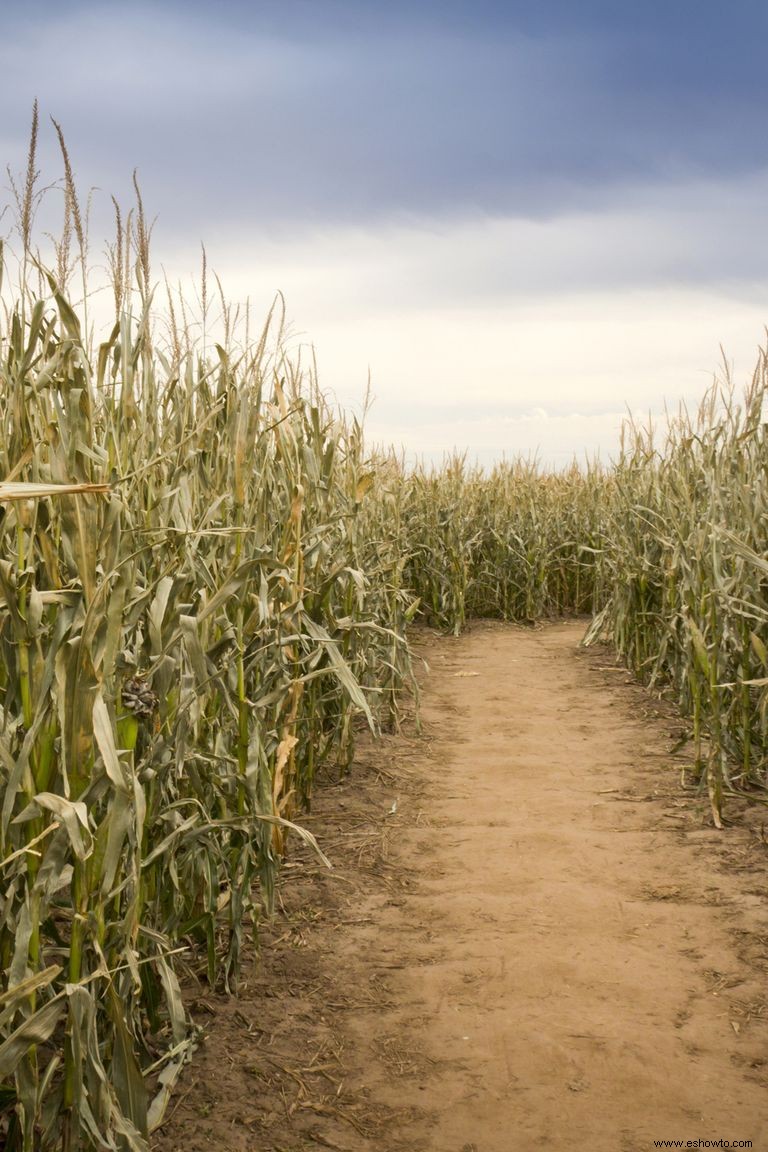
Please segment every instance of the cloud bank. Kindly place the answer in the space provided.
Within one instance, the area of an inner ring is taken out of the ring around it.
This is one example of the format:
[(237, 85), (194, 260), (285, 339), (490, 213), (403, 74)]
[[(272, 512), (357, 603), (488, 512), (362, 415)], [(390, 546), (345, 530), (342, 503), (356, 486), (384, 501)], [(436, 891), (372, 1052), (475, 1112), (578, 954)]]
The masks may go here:
[[(768, 8), (752, 1), (631, 5), (571, 0), (365, 4), (351, 0), (285, 0), (280, 5), (232, 1), (56, 4), (45, 1), (7, 13), (0, 49), (3, 155), (13, 171), (23, 168), (32, 99), (62, 122), (81, 188), (103, 187), (95, 202), (95, 232), (109, 221), (109, 191), (129, 202), (131, 171), (137, 166), (146, 204), (158, 217), (156, 257), (174, 281), (198, 266), (201, 239), (230, 296), (266, 309), (276, 289), (285, 293), (297, 340), (316, 345), (322, 382), (345, 403), (359, 403), (370, 366), (376, 399), (370, 433), (433, 455), (460, 445), (484, 457), (540, 447), (543, 458), (560, 462), (585, 450), (610, 451), (625, 406), (645, 412), (699, 396), (716, 369), (721, 342), (742, 379), (750, 372), (763, 331), (768, 287), (760, 241), (768, 223), (768, 162), (759, 151), (768, 82), (763, 60)], [(60, 170), (52, 132), (43, 133), (41, 160), (46, 177)], [(56, 201), (40, 221), (56, 228)]]

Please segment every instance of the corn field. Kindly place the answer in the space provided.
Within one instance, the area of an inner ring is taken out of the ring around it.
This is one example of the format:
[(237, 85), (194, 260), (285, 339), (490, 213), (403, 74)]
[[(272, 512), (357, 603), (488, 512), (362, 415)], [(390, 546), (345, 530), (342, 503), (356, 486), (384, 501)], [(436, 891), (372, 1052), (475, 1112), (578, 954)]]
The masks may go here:
[(235, 990), (243, 941), (269, 912), (288, 837), (301, 836), (323, 851), (299, 824), (319, 772), (343, 772), (352, 759), (357, 731), (397, 727), (401, 692), (414, 690), (406, 631), (415, 618), (457, 632), (474, 616), (526, 621), (563, 613), (594, 613), (591, 636), (605, 635), (646, 683), (673, 692), (693, 728), (695, 779), (707, 787), (716, 824), (728, 790), (766, 788), (768, 459), (764, 358), (741, 407), (730, 390), (713, 392), (697, 417), (674, 423), (660, 451), (645, 430), (629, 426), (618, 464), (550, 474), (523, 460), (499, 465), (488, 475), (453, 456), (441, 469), (408, 468), (395, 452), (367, 449), (360, 424), (330, 408), (311, 371), (288, 353), (278, 307), (258, 330), (217, 291), (217, 337), (207, 334), (213, 306), (205, 267), (199, 296), (201, 323), (172, 289), (161, 309), (152, 278), (148, 227), (139, 191), (109, 250), (114, 323), (101, 343), (89, 327), (88, 236), (63, 138), (65, 226), (50, 263), (43, 263), (34, 244), (36, 111), (27, 173), (16, 194), (15, 246), (1, 255), (3, 313), (0, 319), (0, 727), (2, 914), (0, 918), (0, 1131), (9, 1152), (92, 1149), (145, 1152), (196, 1037), (179, 991), (181, 965), (199, 957), (210, 982)]
[(600, 568), (605, 600), (590, 635), (607, 634), (626, 663), (646, 684), (668, 691), (692, 724), (694, 780), (707, 787), (715, 824), (720, 828), (724, 795), (736, 789), (764, 792), (768, 783), (768, 385), (768, 361), (762, 352), (753, 378), (740, 402), (730, 381), (713, 386), (694, 417), (685, 412), (672, 422), (659, 449), (654, 446), (653, 430), (628, 425), (620, 459), (613, 475), (611, 497), (605, 504)]
[[(361, 505), (372, 483), (359, 426), (332, 413), (301, 366), (285, 357), (279, 315), (239, 343), (235, 319), (223, 304), (223, 338), (209, 358), (170, 308), (164, 346), (154, 336), (147, 227), (139, 198), (135, 217), (118, 226), (113, 254), (115, 321), (107, 340), (91, 348), (85, 307), (69, 304), (66, 252), (50, 274), (35, 261), (22, 217), (21, 279), (7, 300), (0, 345), (0, 445), (3, 519), (0, 546), (0, 756), (4, 795), (0, 820), (3, 908), (0, 937), (4, 981), (0, 1057), (8, 1149), (146, 1148), (148, 1133), (159, 1120), (171, 1085), (194, 1039), (180, 996), (177, 960), (199, 949), (211, 980), (234, 988), (243, 938), (268, 909), (292, 816), (309, 803), (314, 775), (329, 764), (338, 772), (352, 759), (356, 727), (397, 723), (397, 691), (410, 674), (403, 624), (413, 602), (402, 586), (399, 559), (362, 529)], [(84, 272), (85, 239), (68, 170), (65, 185), (78, 271)], [(151, 1101), (146, 1086), (152, 1077), (161, 1087)]]
[(410, 533), (404, 549), (408, 557), (406, 571), (409, 587), (417, 593), (424, 617), (457, 634), (472, 616), (534, 622), (541, 617), (592, 612), (599, 598), (601, 573), (597, 561), (602, 542), (602, 514), (611, 479), (595, 467), (583, 471), (574, 465), (563, 473), (543, 473), (536, 465), (522, 460), (497, 465), (488, 473), (466, 466), (463, 457), (453, 457), (439, 470), (414, 469), (403, 473), (403, 513)]

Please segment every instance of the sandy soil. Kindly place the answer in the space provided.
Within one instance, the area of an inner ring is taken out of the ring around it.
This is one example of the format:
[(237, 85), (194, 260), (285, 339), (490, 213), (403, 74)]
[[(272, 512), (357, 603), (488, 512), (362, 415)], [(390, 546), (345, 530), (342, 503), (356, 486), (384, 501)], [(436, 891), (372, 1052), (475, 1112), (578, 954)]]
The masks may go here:
[(583, 622), (568, 622), (531, 630), (484, 623), (460, 638), (424, 638), (423, 733), (388, 737), (378, 750), (364, 744), (351, 778), (322, 788), (308, 822), (336, 865), (331, 874), (297, 848), (285, 867), (281, 911), (264, 933), (262, 958), (248, 963), (239, 1000), (228, 1000), (201, 985), (190, 988), (194, 1015), (209, 1031), (152, 1146), (156, 1152), (318, 1152), (516, 1152), (529, 1149), (640, 1152), (663, 1140), (751, 1141), (754, 1149), (768, 1149), (768, 918), (764, 806), (731, 803), (732, 821), (722, 833), (712, 829), (703, 797), (680, 786), (687, 751), (672, 752), (680, 727), (672, 712), (629, 681), (604, 648), (579, 649)]

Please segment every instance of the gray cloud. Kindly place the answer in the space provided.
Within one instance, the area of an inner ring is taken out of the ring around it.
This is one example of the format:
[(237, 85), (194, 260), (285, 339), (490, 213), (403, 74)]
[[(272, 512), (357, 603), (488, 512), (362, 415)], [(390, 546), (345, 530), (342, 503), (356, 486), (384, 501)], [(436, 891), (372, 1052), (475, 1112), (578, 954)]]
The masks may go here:
[[(256, 219), (265, 230), (319, 222), (504, 214), (538, 218), (591, 206), (606, 195), (661, 182), (754, 171), (768, 85), (755, 36), (767, 22), (750, 2), (729, 6), (725, 22), (716, 3), (698, 5), (694, 23), (685, 4), (660, 6), (580, 4), (578, 22), (568, 4), (350, 4), (313, 0), (312, 4), (143, 5), (107, 4), (35, 9), (9, 20), (0, 52), (6, 125), (15, 126), (7, 157), (20, 166), (30, 104), (35, 95), (64, 125), (80, 179), (125, 194), (133, 166), (140, 167), (149, 203), (169, 229), (206, 233)], [(45, 148), (55, 166), (50, 137)]]

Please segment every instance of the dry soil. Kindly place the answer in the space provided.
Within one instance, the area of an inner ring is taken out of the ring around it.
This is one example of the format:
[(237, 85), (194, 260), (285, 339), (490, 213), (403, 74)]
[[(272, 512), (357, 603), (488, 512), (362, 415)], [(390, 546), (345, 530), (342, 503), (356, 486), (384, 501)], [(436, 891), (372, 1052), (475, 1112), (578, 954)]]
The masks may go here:
[(672, 711), (629, 680), (605, 648), (580, 649), (583, 621), (535, 628), (480, 624), (459, 638), (422, 637), (422, 733), (410, 722), (376, 748), (364, 741), (351, 775), (322, 786), (307, 822), (334, 863), (331, 873), (299, 846), (284, 867), (279, 912), (262, 933), (261, 954), (248, 957), (237, 1000), (189, 980), (193, 1016), (207, 1032), (152, 1143), (153, 1152), (511, 1152), (644, 1152), (663, 1140), (745, 1142), (768, 1151), (768, 919), (764, 806), (731, 799), (726, 829), (713, 829), (702, 794), (684, 786), (690, 755)]

